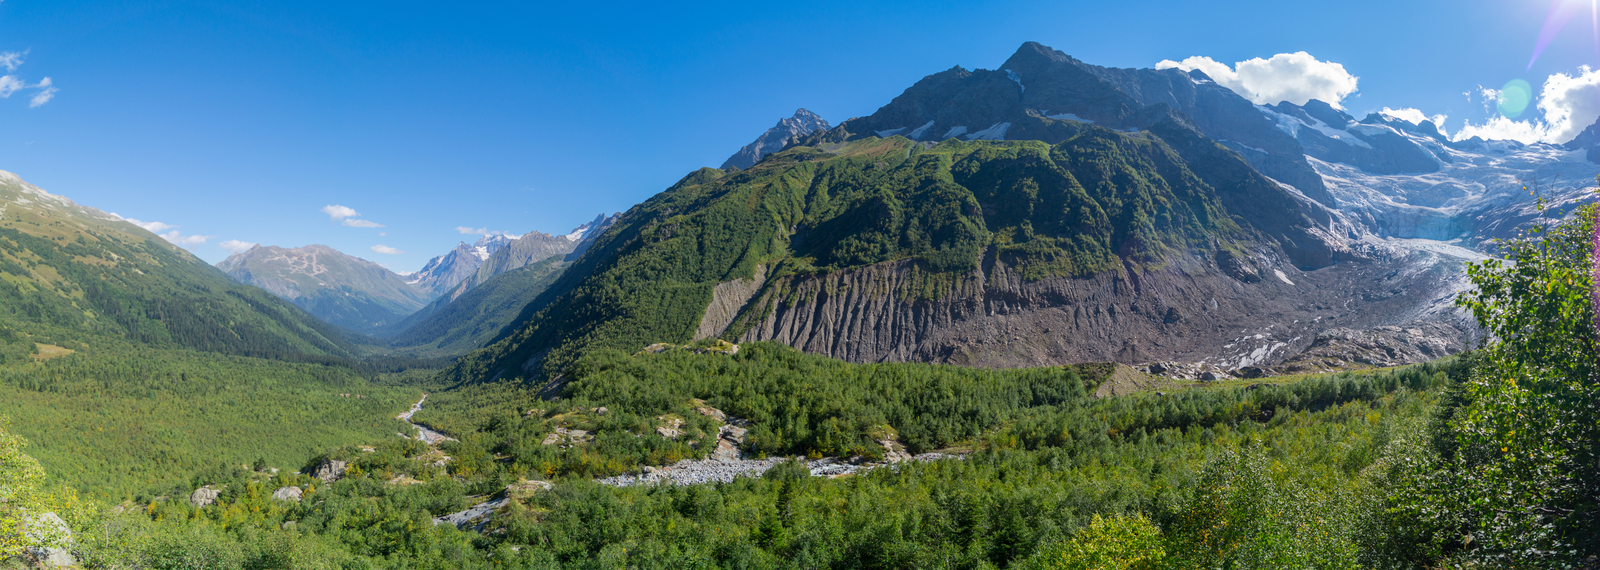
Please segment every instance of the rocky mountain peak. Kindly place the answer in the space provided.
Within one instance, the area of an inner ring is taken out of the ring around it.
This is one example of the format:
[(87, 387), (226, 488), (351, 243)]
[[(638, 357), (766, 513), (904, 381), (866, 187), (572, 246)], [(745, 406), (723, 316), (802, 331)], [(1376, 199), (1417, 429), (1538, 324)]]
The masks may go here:
[(726, 169), (732, 167), (746, 169), (754, 165), (767, 155), (780, 151), (794, 140), (805, 137), (815, 132), (826, 131), (832, 128), (826, 120), (804, 108), (800, 108), (791, 117), (782, 119), (773, 127), (767, 130), (753, 142), (743, 147), (723, 163), (721, 168)]

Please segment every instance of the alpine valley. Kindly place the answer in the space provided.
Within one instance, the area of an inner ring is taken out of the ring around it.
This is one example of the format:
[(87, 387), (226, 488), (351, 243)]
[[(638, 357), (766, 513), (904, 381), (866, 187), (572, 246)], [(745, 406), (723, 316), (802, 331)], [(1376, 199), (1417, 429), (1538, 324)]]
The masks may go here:
[[(0, 417), (0, 561), (107, 568), (1600, 568), (1600, 479), (1591, 264), (1600, 121), (1564, 145), (1446, 137), (1437, 124), (1380, 113), (1356, 118), (1335, 102), (1256, 104), (1199, 70), (1103, 68), (1029, 41), (993, 70), (955, 67), (926, 76), (868, 115), (834, 123), (801, 108), (714, 168), (701, 168), (631, 208), (560, 233), (485, 234), (404, 275), (324, 245), (251, 247), (212, 266), (137, 225), (0, 173)], [(40, 539), (47, 509), (72, 540)]]

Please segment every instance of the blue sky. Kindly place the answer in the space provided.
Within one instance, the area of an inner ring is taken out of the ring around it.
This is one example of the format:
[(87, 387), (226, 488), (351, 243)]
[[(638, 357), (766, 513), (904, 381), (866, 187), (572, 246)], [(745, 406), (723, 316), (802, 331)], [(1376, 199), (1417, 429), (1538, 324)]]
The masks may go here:
[[(952, 67), (995, 68), (1025, 41), (1038, 41), (1093, 64), (1137, 68), (1200, 55), (1225, 64), (1297, 52), (1340, 65), (1359, 82), (1341, 104), (1357, 118), (1389, 106), (1446, 115), (1449, 133), (1493, 118), (1480, 90), (1524, 79), (1535, 93), (1528, 112), (1492, 131), (1507, 136), (1540, 137), (1539, 92), (1553, 74), (1567, 74), (1570, 99), (1600, 98), (1600, 74), (1584, 76), (1579, 66), (1598, 64), (1588, 1), (1558, 13), (1576, 14), (1529, 67), (1552, 2), (1499, 0), (1310, 3), (1290, 2), (841, 2), (708, 4), (568, 2), (396, 2), (0, 0), (0, 53), (20, 54), (0, 69), (17, 87), (0, 102), (0, 167), (59, 195), (131, 218), (162, 223), (202, 259), (221, 261), (227, 240), (296, 247), (317, 242), (409, 272), (464, 239), (460, 226), (507, 232), (563, 232), (600, 214), (625, 210), (701, 166), (713, 166), (800, 106), (835, 122), (870, 113), (922, 77)], [(336, 204), (356, 213), (339, 218), (323, 211)]]

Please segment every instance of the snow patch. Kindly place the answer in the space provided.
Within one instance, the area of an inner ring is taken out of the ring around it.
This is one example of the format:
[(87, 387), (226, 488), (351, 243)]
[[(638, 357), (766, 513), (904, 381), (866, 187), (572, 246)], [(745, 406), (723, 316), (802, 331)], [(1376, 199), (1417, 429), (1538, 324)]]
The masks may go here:
[(906, 130), (906, 127), (901, 127), (901, 128), (879, 131), (875, 131), (876, 135), (881, 138), (887, 138), (898, 134), (902, 131)]
[(1283, 271), (1278, 269), (1274, 269), (1274, 273), (1278, 279), (1290, 285), (1295, 285), (1287, 276)]
[(994, 125), (982, 131), (977, 132), (967, 136), (966, 139), (970, 141), (977, 140), (1003, 140), (1006, 132), (1011, 124), (1008, 122), (1002, 122)]
[(1077, 116), (1071, 113), (1060, 113), (1058, 114), (1047, 114), (1046, 118), (1058, 120), (1067, 120), (1086, 123), (1093, 124), (1094, 120), (1085, 119)]
[(915, 140), (920, 138), (927, 130), (934, 126), (935, 122), (930, 120), (925, 124), (909, 133), (908, 138)]
[(1026, 88), (1022, 83), (1019, 76), (1013, 71), (1009, 69), (1004, 69), (1005, 73), (1007, 74), (1008, 78), (1017, 83), (1021, 89), (1024, 93)]
[(965, 126), (957, 126), (951, 128), (942, 138), (948, 139), (949, 138), (953, 138), (965, 134), (969, 129)]

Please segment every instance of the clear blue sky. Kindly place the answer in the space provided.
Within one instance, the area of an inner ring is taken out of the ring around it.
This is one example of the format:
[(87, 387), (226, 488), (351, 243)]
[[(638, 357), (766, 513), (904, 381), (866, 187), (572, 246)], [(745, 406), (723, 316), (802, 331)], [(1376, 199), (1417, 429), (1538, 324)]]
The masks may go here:
[[(666, 2), (320, 2), (233, 0), (0, 0), (0, 51), (25, 54), (10, 75), (30, 85), (0, 100), (0, 166), (45, 189), (123, 216), (173, 225), (181, 236), (213, 236), (189, 249), (212, 263), (226, 257), (225, 239), (293, 247), (318, 242), (408, 271), (464, 239), (458, 225), (510, 232), (564, 231), (601, 213), (625, 210), (700, 166), (714, 166), (799, 106), (835, 122), (870, 113), (920, 78), (953, 66), (996, 68), (1024, 41), (1036, 40), (1093, 64), (1148, 68), (1161, 60), (1203, 55), (1225, 63), (1301, 50), (1359, 76), (1359, 92), (1343, 102), (1357, 118), (1386, 106), (1449, 115), (1448, 130), (1489, 117), (1482, 103), (1462, 94), (1524, 78), (1537, 90), (1549, 75), (1595, 63), (1588, 4), (1527, 71), (1550, 1), (1487, 0), (1348, 2), (747, 2), (688, 6)], [(383, 228), (344, 227), (321, 210), (341, 204)], [(56, 91), (50, 101), (30, 107), (44, 77)], [(377, 244), (408, 253), (376, 254)]]

